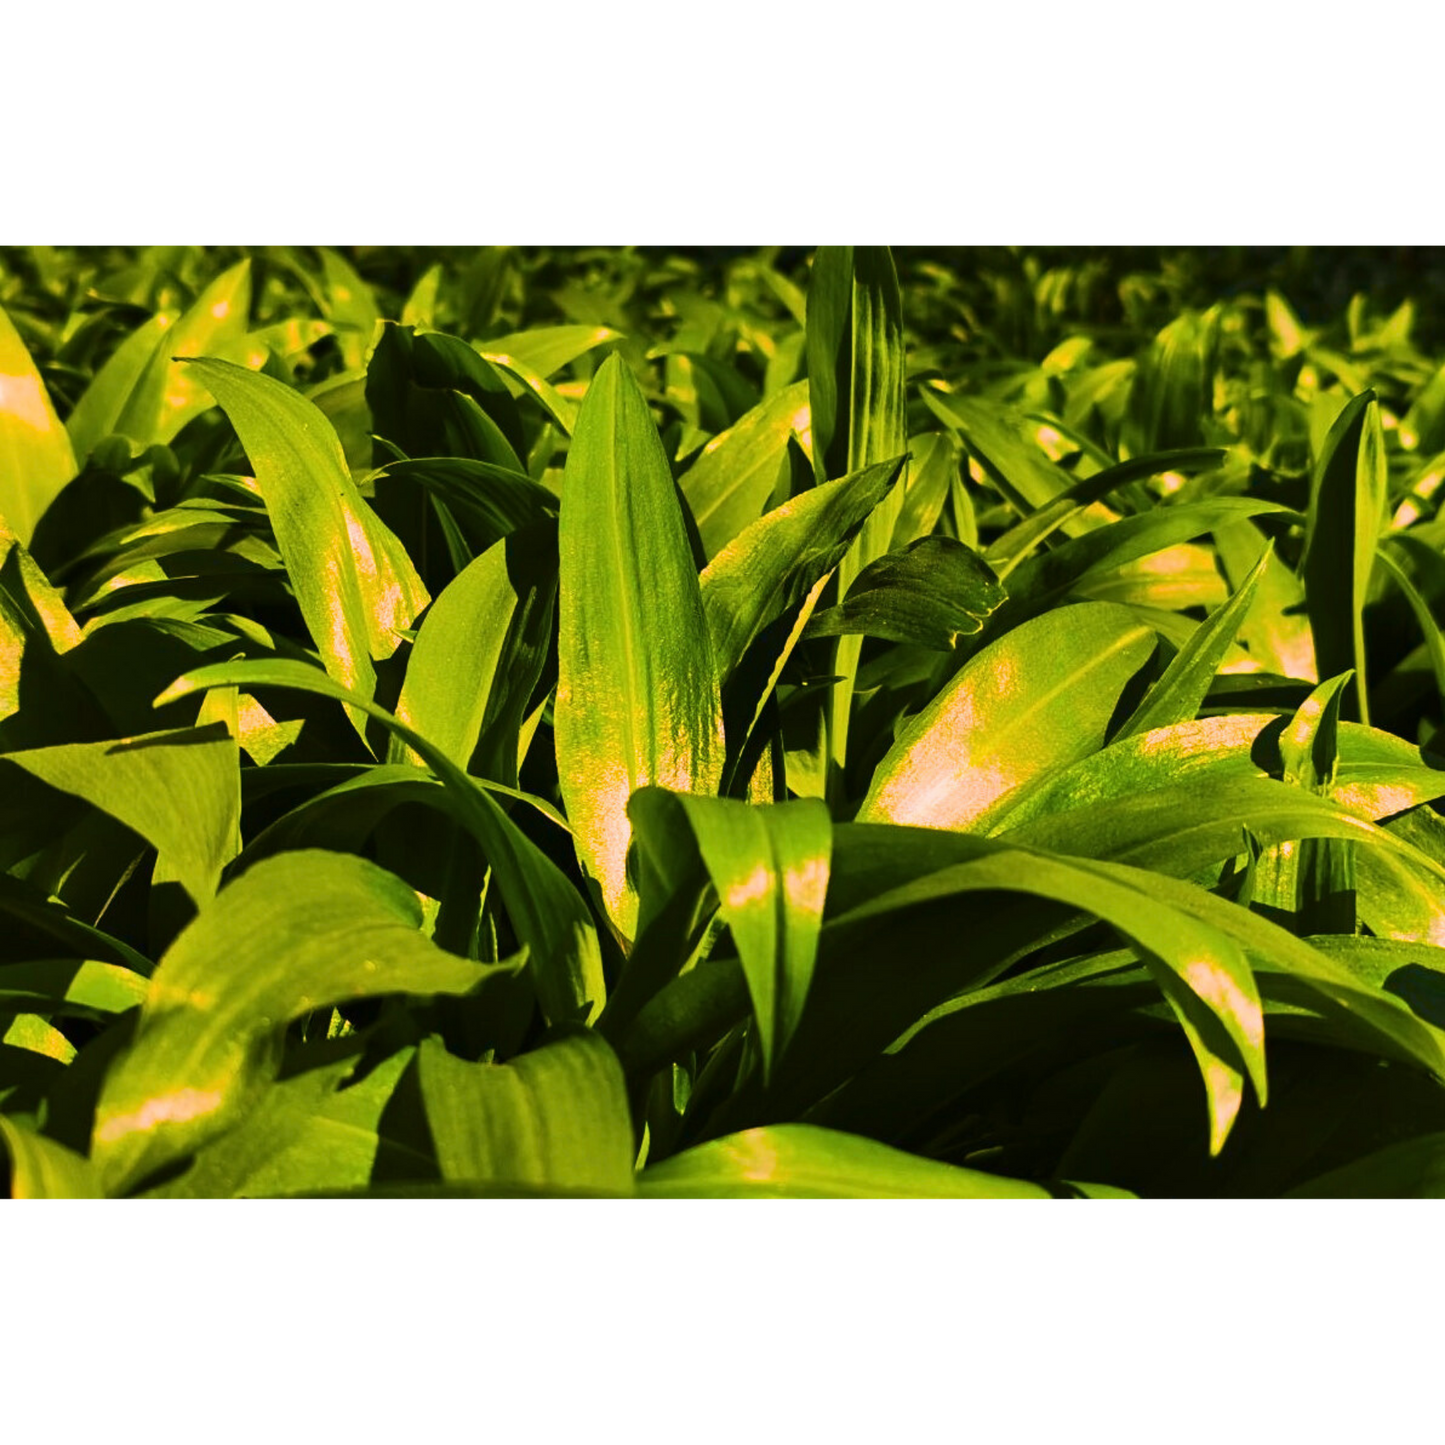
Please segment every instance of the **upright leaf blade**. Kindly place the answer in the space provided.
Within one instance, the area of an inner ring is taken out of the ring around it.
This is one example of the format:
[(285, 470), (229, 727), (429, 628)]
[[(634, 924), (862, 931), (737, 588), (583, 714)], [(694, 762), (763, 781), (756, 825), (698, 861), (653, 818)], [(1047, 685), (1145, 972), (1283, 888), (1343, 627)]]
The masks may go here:
[(1346, 697), (1347, 712), (1367, 724), (1369, 719), (1363, 613), (1384, 516), (1388, 471), (1378, 403), (1372, 390), (1351, 398), (1332, 426), (1321, 451), (1313, 476), (1301, 572), (1320, 676), (1325, 679), (1353, 669), (1356, 684)]
[(625, 860), (630, 832), (625, 806), (633, 790), (649, 784), (711, 795), (720, 782), (724, 753), (721, 701), (701, 593), (665, 454), (642, 392), (619, 356), (614, 354), (600, 367), (583, 403), (565, 470), (559, 525), (559, 679), (554, 712), (559, 781), (582, 861), (599, 886), (606, 911), (624, 934), (632, 933), (637, 902), (626, 881)]

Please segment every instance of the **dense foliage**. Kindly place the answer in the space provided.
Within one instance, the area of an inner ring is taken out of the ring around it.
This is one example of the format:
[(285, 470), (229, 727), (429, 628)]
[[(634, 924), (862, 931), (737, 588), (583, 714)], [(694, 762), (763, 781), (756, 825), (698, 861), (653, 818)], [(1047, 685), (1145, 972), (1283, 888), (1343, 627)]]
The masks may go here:
[(1445, 1183), (1445, 826), (1445, 634), (1445, 344), (1428, 257), (1174, 252), (331, 250), (0, 250), (0, 1165), (14, 1197), (358, 1194), (1106, 1196), (1437, 1193)]

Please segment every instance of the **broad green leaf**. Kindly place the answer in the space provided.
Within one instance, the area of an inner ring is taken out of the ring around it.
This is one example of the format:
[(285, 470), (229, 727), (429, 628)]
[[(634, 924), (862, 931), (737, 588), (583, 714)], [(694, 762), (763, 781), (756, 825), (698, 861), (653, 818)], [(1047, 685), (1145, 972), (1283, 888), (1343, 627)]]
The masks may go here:
[(567, 459), (559, 524), (559, 668), (554, 723), (559, 780), (581, 860), (599, 888), (606, 911), (625, 936), (633, 932), (637, 907), (624, 873), (629, 838), (626, 801), (638, 787), (653, 785), (706, 794), (716, 793), (721, 776), (724, 748), (720, 695), (703, 602), (667, 460), (645, 399), (622, 359), (614, 354), (603, 364), (587, 393)]
[(137, 832), (159, 851), (155, 881), (177, 880), (199, 906), (216, 893), (222, 870), (238, 850), (240, 811), (239, 762), (236, 739), (222, 727), (204, 727), (173, 732), (160, 732), (117, 741), (67, 745), (5, 754), (3, 759), (58, 789), (84, 799)]
[(5, 311), (0, 306), (0, 517), (22, 544), (28, 546), (41, 516), (78, 470), (70, 441), (57, 417), (50, 397), (25, 345)]
[(1378, 403), (1372, 390), (1354, 397), (1336, 419), (1322, 448), (1313, 474), (1301, 574), (1321, 678), (1331, 677), (1353, 669), (1356, 685), (1347, 696), (1347, 710), (1367, 724), (1369, 715), (1363, 614), (1379, 539), (1385, 524), (1388, 469)]
[(622, 1069), (609, 1046), (593, 1031), (579, 1031), (502, 1064), (468, 1062), (450, 1055), (436, 1040), (424, 1040), (419, 1049), (420, 1086), (443, 1180), (630, 1195), (633, 1191), (633, 1135)]
[(380, 1161), (425, 1176), (435, 1171), (428, 1153), (404, 1148), (381, 1136), (382, 1116), (416, 1050), (408, 1046), (380, 1063), (357, 1082), (348, 1082), (359, 1066), (355, 1057), (314, 1068), (266, 1087), (239, 1125), (201, 1146), (187, 1172), (143, 1193), (143, 1197), (204, 1199), (289, 1196), (318, 1190), (365, 1187)]
[(915, 824), (941, 828), (987, 830), (1013, 790), (1049, 770), (1075, 761), (1099, 748), (1123, 689), (1155, 647), (1155, 634), (1122, 608), (1101, 602), (1058, 609), (1022, 625), (972, 657), (941, 693), (907, 725), (878, 767), (858, 820)]
[[(498, 889), (522, 943), (526, 945), (542, 1008), (552, 1022), (584, 1018), (601, 1009), (605, 996), (600, 950), (592, 918), (577, 891), (545, 853), (512, 823), (486, 790), (524, 799), (525, 795), (499, 784), (482, 785), (453, 764), (443, 751), (379, 706), (342, 687), (313, 665), (290, 660), (213, 664), (177, 679), (156, 702), (162, 704), (210, 687), (245, 686), (291, 688), (334, 699), (378, 721), (419, 756), (442, 783), (454, 818), (475, 837), (496, 874)], [(555, 819), (555, 811), (540, 803), (541, 810)]]
[(1184, 644), (1135, 712), (1116, 734), (1115, 741), (1193, 719), (1207, 696), (1210, 686), (1252, 604), (1259, 579), (1274, 555), (1268, 548), (1229, 602), (1214, 611)]
[(479, 553), (491, 547), (498, 538), (556, 515), (558, 499), (524, 473), (469, 458), (440, 457), (399, 460), (386, 463), (384, 475), (418, 484), (449, 509), (470, 545)]
[(182, 1156), (245, 1115), (250, 1100), (276, 1074), (286, 1024), (323, 1005), (391, 993), (423, 995), (471, 993), (489, 979), (514, 972), (519, 963), (481, 965), (443, 953), (422, 935), (418, 897), (400, 880), (362, 858), (311, 850), (262, 861), (207, 904), (179, 936), (156, 968), (132, 1044), (108, 1071), (96, 1110), (92, 1154), (111, 1193), (122, 1192), (156, 1167)]
[(944, 651), (952, 649), (958, 634), (971, 635), (981, 630), (985, 618), (999, 606), (1006, 595), (991, 567), (972, 549), (949, 537), (922, 537), (901, 550), (885, 554), (867, 565), (855, 578), (841, 604), (814, 615), (805, 636), (861, 634)]
[[(783, 1124), (734, 1134), (702, 1144), (642, 1171), (636, 1185), (643, 1198), (906, 1198), (1047, 1199), (1055, 1196), (1055, 1189), (918, 1157), (867, 1138), (805, 1124)], [(1102, 1185), (1058, 1185), (1058, 1194), (1098, 1198), (1128, 1198), (1128, 1193)]]
[(301, 612), (330, 676), (369, 699), (377, 684), (373, 662), (389, 658), (429, 598), (404, 549), (356, 491), (334, 431), (315, 406), (281, 383), (220, 361), (193, 361), (192, 368), (227, 412), (251, 461)]
[(403, 326), (433, 330), (438, 293), (444, 273), (443, 265), (437, 264), (427, 269), (417, 281), (402, 309), (400, 321)]
[(148, 989), (148, 978), (120, 965), (97, 961), (66, 958), (0, 965), (0, 1010), (20, 1009), (65, 1014), (72, 1012), (118, 1014), (140, 1005)]
[(763, 629), (804, 598), (839, 565), (850, 543), (868, 517), (895, 486), (904, 466), (901, 456), (801, 493), (744, 529), (702, 571), (700, 583), (718, 679), (726, 682), (750, 645)]
[(348, 368), (362, 365), (376, 329), (382, 318), (372, 290), (343, 256), (328, 248), (322, 248), (325, 311), (328, 320), (336, 327)]
[(745, 528), (757, 520), (778, 487), (781, 472), (787, 465), (788, 442), (795, 433), (807, 433), (810, 426), (807, 384), (798, 382), (753, 408), (732, 427), (712, 438), (681, 477), (679, 484), (693, 514), (706, 557), (712, 559)]
[(556, 538), (549, 523), (535, 533), (514, 533), (496, 543), (448, 584), (427, 612), (414, 643), (396, 710), (397, 718), (430, 740), (465, 771), (481, 738), (487, 761), (483, 775), (514, 786), (516, 782), (518, 738), (524, 712), (543, 668), (549, 643), (556, 581)]
[[(1237, 635), (1255, 660), (1268, 671), (1313, 682), (1318, 680), (1313, 638), (1307, 616), (1303, 616), (1304, 588), (1296, 575), (1276, 557), (1256, 585), (1255, 602)], [(1214, 529), (1213, 538), (1222, 569), (1233, 588), (1241, 587), (1270, 545), (1254, 522), (1244, 519)]]
[(12, 1170), (11, 1198), (16, 1199), (99, 1199), (102, 1195), (99, 1180), (87, 1159), (53, 1140), (26, 1128), (13, 1119), (0, 1115), (0, 1135), (10, 1155)]
[[(1166, 786), (1197, 782), (1202, 786), (1221, 786), (1233, 777), (1257, 777), (1282, 774), (1279, 740), (1285, 721), (1273, 713), (1239, 713), (1188, 721), (1126, 737), (1116, 737), (1107, 748), (1047, 776), (1012, 799), (996, 828), (1011, 829), (1035, 818), (1089, 808)], [(1388, 734), (1356, 724), (1340, 724), (1335, 801), (1358, 816), (1374, 822), (1445, 794), (1445, 772), (1429, 766), (1418, 749)]]
[(817, 800), (800, 800), (778, 805), (755, 806), (734, 800), (675, 796), (696, 838), (701, 857), (717, 893), (721, 916), (728, 925), (748, 984), (759, 1035), (765, 1077), (786, 1049), (803, 1011), (815, 961), (831, 857), (831, 822), (826, 808)]

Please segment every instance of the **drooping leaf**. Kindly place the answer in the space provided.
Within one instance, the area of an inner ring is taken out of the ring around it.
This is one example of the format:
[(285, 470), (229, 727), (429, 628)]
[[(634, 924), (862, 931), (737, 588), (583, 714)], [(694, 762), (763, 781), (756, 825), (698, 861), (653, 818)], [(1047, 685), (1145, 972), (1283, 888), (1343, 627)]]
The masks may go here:
[(1100, 747), (1122, 690), (1147, 659), (1155, 644), (1154, 634), (1125, 609), (1104, 602), (1058, 609), (1023, 625), (975, 655), (932, 702), (909, 723), (878, 767), (858, 820), (903, 823), (985, 831), (1011, 792), (1046, 771), (1075, 761)]
[(198, 906), (216, 893), (222, 869), (238, 851), (240, 808), (239, 762), (236, 739), (222, 726), (155, 733), (117, 741), (66, 745), (5, 754), (3, 763), (15, 765), (59, 790), (80, 797), (133, 829), (159, 850), (155, 882), (178, 880)]
[(559, 528), (559, 673), (554, 719), (559, 781), (581, 860), (596, 881), (608, 913), (624, 934), (632, 933), (637, 908), (624, 874), (628, 839), (627, 800), (638, 787), (653, 785), (714, 794), (721, 777), (724, 745), (720, 696), (702, 598), (664, 450), (641, 390), (618, 355), (604, 361), (586, 396), (566, 464)]
[(866, 635), (938, 650), (951, 650), (958, 635), (978, 633), (985, 618), (1001, 604), (1006, 595), (991, 567), (974, 550), (950, 537), (922, 537), (901, 551), (889, 552), (873, 561), (858, 574), (840, 605), (814, 614), (804, 636)]
[(300, 609), (328, 672), (337, 682), (369, 698), (376, 687), (373, 662), (389, 658), (429, 598), (406, 552), (356, 491), (334, 432), (316, 407), (283, 384), (220, 361), (194, 361), (190, 365), (228, 414), (251, 460)]
[(1301, 574), (1320, 676), (1327, 679), (1353, 669), (1355, 684), (1346, 697), (1346, 715), (1368, 724), (1369, 716), (1363, 613), (1384, 517), (1388, 469), (1378, 403), (1372, 390), (1352, 398), (1329, 430), (1313, 474)]
[(399, 879), (363, 859), (322, 851), (307, 851), (264, 860), (206, 904), (169, 949), (154, 973), (132, 1046), (108, 1071), (97, 1106), (92, 1151), (110, 1192), (119, 1192), (160, 1166), (197, 1147), (243, 1115), (252, 1097), (276, 1074), (285, 1025), (322, 1005), (390, 993), (469, 994), (497, 975), (513, 973), (519, 962), (484, 966), (444, 953), (422, 935), (419, 900)]
[(484, 1181), (505, 1191), (508, 1186), (627, 1195), (633, 1193), (633, 1138), (623, 1073), (610, 1047), (593, 1031), (579, 1031), (502, 1064), (472, 1063), (452, 1056), (436, 1040), (424, 1040), (419, 1049), (420, 1086), (444, 1181)]
[(70, 440), (59, 421), (46, 388), (25, 345), (5, 311), (0, 306), (0, 517), (22, 544), (28, 546), (38, 521), (58, 494), (76, 474), (77, 467)]

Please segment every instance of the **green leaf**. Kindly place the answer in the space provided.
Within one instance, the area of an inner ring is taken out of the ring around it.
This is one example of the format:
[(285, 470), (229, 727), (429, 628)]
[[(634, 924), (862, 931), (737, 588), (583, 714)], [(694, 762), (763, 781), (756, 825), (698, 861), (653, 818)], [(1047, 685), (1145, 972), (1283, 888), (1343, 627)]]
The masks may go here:
[(674, 795), (692, 830), (742, 964), (756, 1019), (765, 1077), (784, 1053), (802, 1015), (813, 971), (829, 874), (832, 828), (827, 809), (817, 799), (759, 806), (736, 801)]
[(1061, 600), (1073, 590), (1126, 565), (1242, 519), (1266, 513), (1291, 518), (1296, 516), (1277, 504), (1253, 498), (1221, 497), (1202, 502), (1162, 507), (1139, 516), (1128, 517), (1064, 543), (1051, 551), (1032, 557), (1008, 574), (1009, 599), (996, 613), (991, 626), (1007, 627)]
[[(892, 255), (887, 247), (820, 247), (815, 257), (807, 323), (807, 347), (815, 465), (818, 481), (850, 474), (905, 452), (908, 437), (901, 293)], [(838, 591), (845, 596), (858, 573), (889, 549), (902, 504), (901, 490), (888, 493), (870, 513), (838, 565)], [(844, 636), (837, 645), (834, 669), (839, 678), (829, 696), (830, 757), (839, 770), (846, 764), (852, 698), (862, 643), (860, 636)]]
[(1141, 358), (1130, 393), (1128, 424), (1131, 452), (1138, 453), (1195, 445), (1204, 439), (1204, 425), (1213, 413), (1213, 386), (1218, 344), (1218, 316), (1214, 311), (1200, 315), (1187, 310), (1161, 330)]
[[(644, 1170), (638, 1178), (638, 1193), (645, 1198), (908, 1198), (1049, 1199), (1055, 1192), (1043, 1186), (928, 1160), (862, 1137), (805, 1124), (788, 1124), (749, 1130), (707, 1142)], [(1094, 1185), (1062, 1185), (1059, 1192), (1094, 1198), (1128, 1198), (1127, 1192)]]
[[(1267, 671), (1312, 682), (1318, 681), (1313, 636), (1304, 609), (1304, 589), (1297, 576), (1276, 556), (1256, 585), (1255, 601), (1238, 634), (1253, 659)], [(1215, 529), (1213, 535), (1220, 564), (1232, 587), (1241, 587), (1270, 545), (1261, 530), (1246, 518)]]
[(1193, 719), (1206, 698), (1214, 678), (1252, 604), (1260, 578), (1273, 556), (1272, 547), (1267, 549), (1243, 583), (1228, 602), (1214, 611), (1190, 636), (1132, 716), (1117, 733), (1115, 741)]
[(958, 635), (976, 634), (1006, 595), (991, 567), (975, 551), (950, 537), (922, 537), (902, 550), (888, 553), (872, 562), (857, 575), (841, 605), (813, 615), (804, 637), (861, 634), (944, 651), (951, 650)]
[[(520, 364), (539, 377), (548, 379), (578, 358), (599, 346), (622, 338), (620, 333), (606, 326), (561, 325), (535, 328), (494, 338), (482, 343), (479, 349), (487, 359), (499, 365), (510, 367)], [(520, 383), (515, 385), (514, 394), (520, 394), (522, 387)]]
[[(933, 534), (949, 497), (950, 489), (959, 480), (960, 446), (952, 433), (936, 432), (911, 439), (908, 445), (913, 457), (904, 494), (891, 541), (891, 550), (898, 550), (921, 538)], [(960, 537), (963, 541), (972, 543), (968, 537)]]
[(237, 1126), (200, 1147), (186, 1173), (145, 1191), (142, 1197), (203, 1199), (289, 1196), (321, 1190), (365, 1187), (380, 1162), (425, 1176), (435, 1172), (429, 1155), (382, 1137), (383, 1115), (416, 1051), (408, 1046), (384, 1060), (357, 1082), (347, 1082), (360, 1066), (357, 1056), (314, 1068), (266, 1087)]
[(235, 856), (239, 845), (240, 799), (239, 760), (236, 740), (222, 725), (145, 735), (113, 742), (74, 744), (6, 754), (3, 763), (15, 765), (59, 790), (80, 797), (137, 832), (159, 850), (155, 882), (178, 881), (198, 905), (215, 895), (223, 867)]
[(67, 418), (66, 428), (77, 459), (86, 459), (104, 438), (117, 433), (120, 420), (132, 395), (136, 392), (163, 339), (168, 340), (169, 320), (165, 315), (155, 315), (135, 329), (117, 348), (96, 373)]
[(582, 861), (598, 886), (605, 909), (625, 936), (634, 930), (637, 903), (626, 882), (625, 860), (630, 832), (625, 803), (635, 789), (650, 784), (712, 795), (720, 783), (724, 751), (721, 702), (702, 597), (665, 453), (641, 391), (619, 355), (605, 360), (586, 395), (566, 464), (559, 527), (559, 670), (554, 722), (559, 781)]
[(420, 933), (421, 911), (416, 894), (395, 876), (357, 857), (309, 850), (264, 860), (206, 904), (169, 949), (155, 970), (132, 1044), (108, 1071), (97, 1106), (92, 1152), (110, 1193), (122, 1192), (144, 1175), (190, 1151), (244, 1116), (253, 1098), (276, 1074), (286, 1024), (321, 1006), (395, 992), (422, 996), (471, 993), (491, 978), (515, 972), (519, 962), (483, 966), (442, 952)]
[(53, 1140), (26, 1128), (15, 1120), (0, 1115), (0, 1135), (10, 1154), (12, 1169), (11, 1195), (13, 1199), (97, 1199), (103, 1196), (95, 1172), (87, 1159)]
[(795, 433), (807, 434), (810, 427), (807, 383), (796, 383), (751, 409), (732, 427), (712, 438), (680, 479), (680, 485), (695, 520), (705, 555), (711, 560), (744, 529), (756, 521), (777, 489), (781, 475), (788, 464), (788, 443)]
[(480, 742), (484, 756), (483, 775), (516, 786), (518, 738), (523, 716), (541, 672), (549, 645), (556, 581), (556, 533), (549, 522), (535, 532), (511, 533), (464, 569), (440, 594), (426, 614), (413, 646), (396, 711), (397, 718), (429, 739), (461, 769), (466, 770)]
[(1086, 603), (1056, 610), (1015, 629), (971, 658), (941, 693), (906, 726), (877, 769), (858, 821), (907, 823), (942, 828), (987, 830), (1014, 789), (1047, 772), (1098, 750), (1124, 687), (1150, 656), (1156, 636), (1123, 608), (1104, 603)]
[(419, 1049), (420, 1086), (442, 1176), (445, 1181), (478, 1181), (533, 1190), (558, 1189), (629, 1195), (633, 1192), (633, 1133), (622, 1069), (611, 1049), (594, 1031), (580, 1031), (502, 1064), (473, 1063), (451, 1056), (437, 1040), (424, 1040)]
[(747, 527), (718, 554), (701, 574), (700, 583), (718, 679), (725, 682), (763, 629), (804, 598), (838, 566), (859, 529), (897, 483), (905, 461), (899, 457), (804, 492)]
[(281, 383), (221, 361), (193, 361), (190, 365), (228, 414), (250, 458), (300, 610), (330, 676), (369, 699), (377, 685), (373, 662), (389, 658), (430, 598), (402, 546), (355, 490), (334, 430), (315, 406)]
[(148, 978), (128, 968), (105, 962), (64, 958), (0, 965), (0, 1009), (32, 1010), (46, 1013), (119, 1014), (139, 1005), (147, 994)]
[(1388, 469), (1378, 404), (1372, 390), (1351, 398), (1329, 431), (1313, 473), (1301, 573), (1321, 678), (1354, 670), (1355, 684), (1346, 707), (1363, 723), (1369, 722), (1363, 614), (1378, 543), (1385, 521), (1384, 511), (1388, 485)]
[(1055, 531), (1082, 517), (1105, 497), (1127, 485), (1164, 472), (1189, 470), (1218, 464), (1227, 454), (1220, 448), (1194, 448), (1150, 454), (1114, 465), (1073, 484), (1065, 491), (1031, 512), (989, 547), (986, 558), (1005, 577), (1037, 546)]
[(0, 306), (0, 518), (23, 545), (29, 545), (38, 521), (61, 490), (75, 477), (78, 469), (68, 436), (58, 420), (50, 397), (25, 345), (5, 311)]

